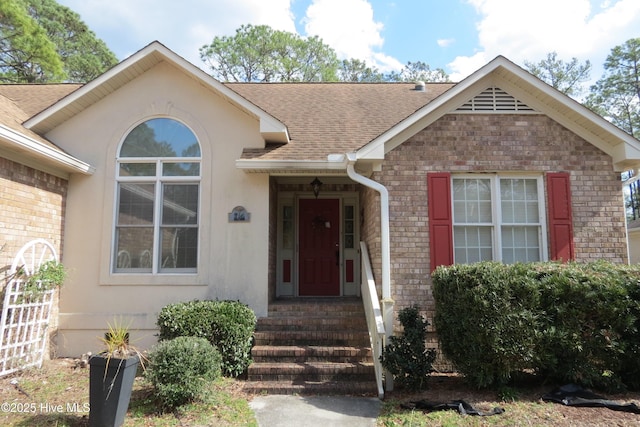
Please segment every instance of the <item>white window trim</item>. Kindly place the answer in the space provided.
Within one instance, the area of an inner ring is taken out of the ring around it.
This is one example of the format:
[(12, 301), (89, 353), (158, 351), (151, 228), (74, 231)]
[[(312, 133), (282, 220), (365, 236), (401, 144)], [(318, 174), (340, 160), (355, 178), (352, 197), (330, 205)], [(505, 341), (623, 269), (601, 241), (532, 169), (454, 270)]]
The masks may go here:
[[(194, 131), (187, 126), (196, 137), (201, 151), (200, 156), (194, 157), (121, 157), (120, 152), (127, 137), (133, 129), (151, 119), (146, 119), (135, 125), (124, 135), (117, 148), (117, 155), (115, 163), (115, 177), (113, 191), (112, 225), (109, 264), (109, 276), (114, 277), (164, 277), (187, 276), (198, 277), (201, 268), (202, 256), (202, 222), (201, 224), (203, 202), (202, 197), (202, 144)], [(126, 182), (135, 183), (155, 183), (154, 207), (152, 271), (122, 270), (118, 271), (116, 267), (117, 227), (117, 219), (119, 203), (119, 185)], [(198, 220), (196, 226), (198, 230), (198, 248), (196, 256), (196, 267), (184, 269), (162, 269), (159, 261), (160, 245), (160, 231), (162, 227), (160, 223), (161, 213), (161, 204), (157, 202), (162, 199), (162, 186), (166, 183), (182, 183), (187, 184), (192, 183), (198, 185), (198, 209), (197, 216)], [(199, 174), (192, 176), (163, 176), (162, 163), (197, 163), (199, 167)], [(123, 163), (156, 164), (155, 175), (145, 176), (120, 176), (120, 168)], [(158, 117), (176, 121), (186, 126), (182, 121), (172, 117)]]
[(491, 205), (493, 222), (489, 224), (487, 223), (472, 223), (476, 226), (490, 226), (492, 231), (491, 233), (492, 243), (492, 255), (493, 261), (502, 262), (502, 249), (501, 228), (503, 225), (499, 199), (500, 189), (500, 179), (535, 179), (537, 184), (539, 225), (540, 261), (548, 261), (547, 226), (547, 215), (546, 217), (547, 204), (544, 187), (544, 179), (542, 174), (495, 173), (483, 173), (479, 174), (469, 173), (463, 173), (461, 174), (451, 173), (451, 188), (452, 194), (450, 194), (452, 218), (452, 236), (454, 252), (454, 263), (456, 263), (455, 256), (455, 249), (456, 245), (455, 238), (453, 231), (457, 225), (463, 226), (466, 224), (457, 224), (455, 221), (455, 211), (453, 193), (453, 179), (489, 179), (491, 188)]

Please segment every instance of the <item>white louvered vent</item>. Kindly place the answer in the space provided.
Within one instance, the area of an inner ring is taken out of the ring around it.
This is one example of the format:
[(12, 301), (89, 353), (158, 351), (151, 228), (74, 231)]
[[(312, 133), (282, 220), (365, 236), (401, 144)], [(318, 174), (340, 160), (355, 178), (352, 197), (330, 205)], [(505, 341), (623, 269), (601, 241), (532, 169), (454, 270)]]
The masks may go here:
[(515, 98), (500, 88), (495, 87), (491, 87), (482, 92), (472, 99), (458, 108), (456, 111), (477, 112), (531, 112), (535, 111), (530, 107)]

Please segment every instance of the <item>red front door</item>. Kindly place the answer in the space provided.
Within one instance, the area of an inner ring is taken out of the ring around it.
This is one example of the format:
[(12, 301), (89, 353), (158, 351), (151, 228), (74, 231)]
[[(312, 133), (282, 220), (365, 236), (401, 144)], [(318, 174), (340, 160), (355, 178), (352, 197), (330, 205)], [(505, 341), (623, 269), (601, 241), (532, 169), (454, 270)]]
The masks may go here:
[(340, 296), (340, 289), (339, 214), (339, 199), (300, 199), (299, 204), (299, 296)]

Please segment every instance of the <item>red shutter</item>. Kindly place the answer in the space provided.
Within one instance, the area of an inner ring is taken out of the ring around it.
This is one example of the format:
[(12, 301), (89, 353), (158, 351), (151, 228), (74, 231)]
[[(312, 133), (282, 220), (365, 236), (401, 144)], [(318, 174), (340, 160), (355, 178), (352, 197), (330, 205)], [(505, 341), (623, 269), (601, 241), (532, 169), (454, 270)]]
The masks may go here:
[(565, 262), (575, 259), (574, 251), (573, 236), (572, 206), (570, 192), (570, 175), (567, 173), (547, 173), (548, 220), (551, 252), (550, 257), (553, 260), (561, 260)]
[(453, 264), (453, 247), (452, 224), (451, 193), (451, 177), (449, 173), (427, 173), (429, 229), (431, 271), (441, 265), (449, 265)]

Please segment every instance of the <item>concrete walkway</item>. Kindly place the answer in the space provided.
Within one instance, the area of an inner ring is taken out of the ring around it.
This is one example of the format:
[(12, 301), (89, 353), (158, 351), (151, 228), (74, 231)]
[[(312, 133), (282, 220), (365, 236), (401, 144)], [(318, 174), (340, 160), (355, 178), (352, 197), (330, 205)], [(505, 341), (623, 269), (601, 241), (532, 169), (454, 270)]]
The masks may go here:
[(255, 397), (249, 404), (255, 414), (259, 427), (375, 427), (376, 419), (380, 412), (381, 402), (378, 398), (364, 398), (337, 396), (304, 396), (269, 395)]

